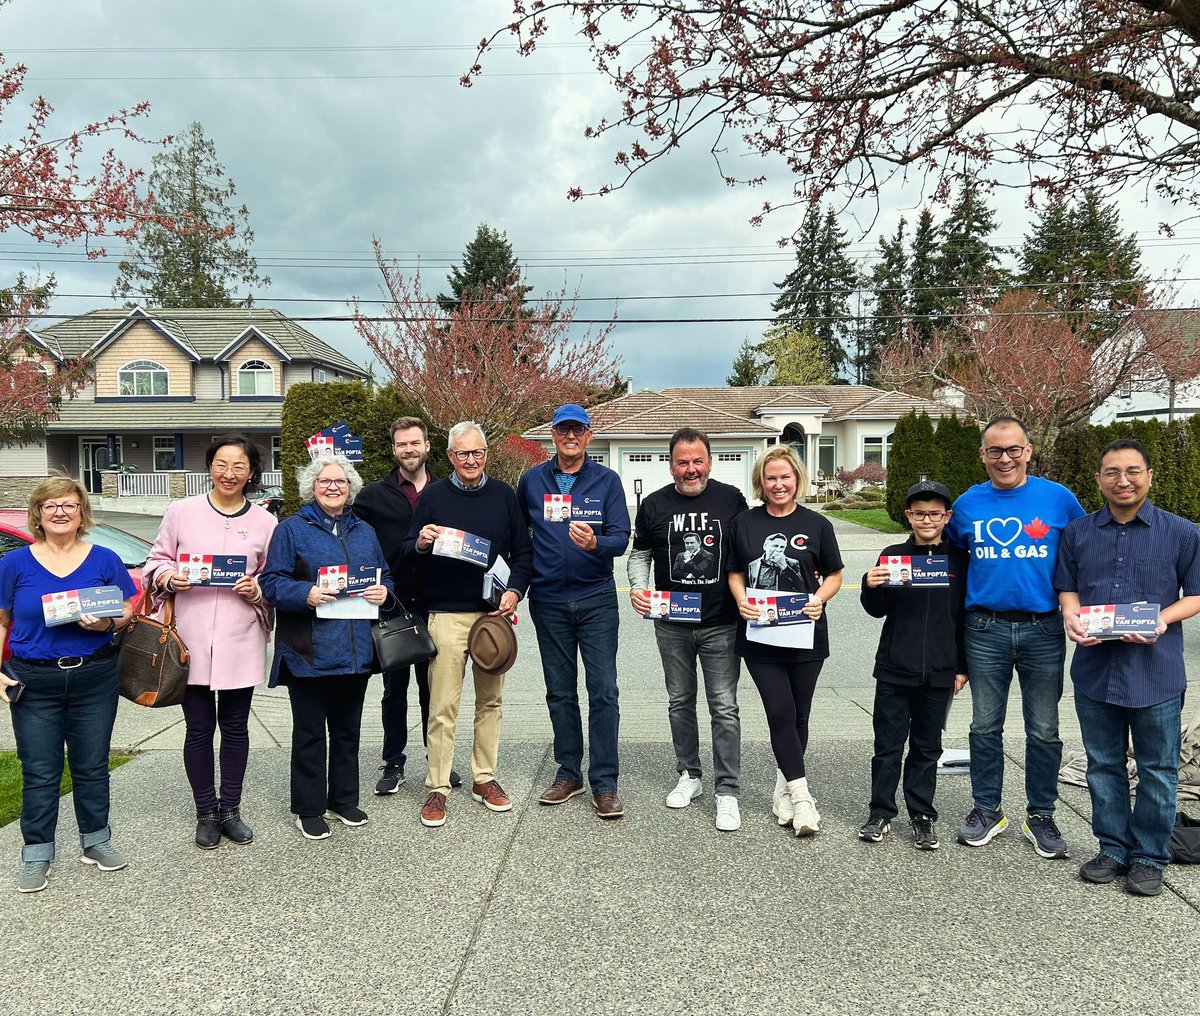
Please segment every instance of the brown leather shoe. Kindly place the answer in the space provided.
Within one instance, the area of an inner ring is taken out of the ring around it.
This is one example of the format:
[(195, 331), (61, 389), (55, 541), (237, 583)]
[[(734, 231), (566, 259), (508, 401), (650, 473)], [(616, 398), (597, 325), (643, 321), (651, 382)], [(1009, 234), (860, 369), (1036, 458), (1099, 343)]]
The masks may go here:
[(584, 788), (582, 784), (560, 779), (556, 779), (539, 798), (539, 803), (543, 805), (558, 805), (584, 793)]
[(428, 796), (420, 812), (421, 823), (427, 827), (439, 827), (445, 824), (446, 818), (446, 796), (439, 792), (432, 792)]
[(483, 804), (487, 809), (497, 812), (506, 812), (511, 810), (512, 802), (497, 781), (493, 779), (484, 784), (474, 783), (472, 789), (472, 799)]
[(624, 807), (616, 792), (601, 792), (593, 795), (593, 800), (598, 816), (602, 819), (620, 819), (624, 814)]

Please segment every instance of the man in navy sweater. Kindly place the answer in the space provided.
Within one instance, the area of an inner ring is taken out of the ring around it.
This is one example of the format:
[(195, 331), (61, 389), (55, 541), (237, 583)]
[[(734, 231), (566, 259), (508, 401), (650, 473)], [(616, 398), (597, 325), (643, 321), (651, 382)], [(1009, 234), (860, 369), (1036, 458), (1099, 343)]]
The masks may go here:
[[(557, 455), (523, 474), (516, 495), (525, 518), (532, 528), (533, 554), (530, 613), (537, 631), (558, 769), (552, 785), (539, 797), (542, 805), (559, 805), (584, 792), (582, 769), (583, 738), (578, 696), (578, 656), (582, 656), (589, 703), (589, 779), (596, 811), (601, 819), (619, 819), (625, 812), (617, 793), (619, 713), (616, 662), (619, 620), (613, 566), (628, 546), (631, 524), (618, 474), (587, 457), (586, 449), (592, 437), (589, 413), (579, 405), (567, 404), (558, 408), (550, 422)], [(571, 509), (564, 520), (563, 507)]]
[[(455, 471), (448, 478), (429, 485), (417, 503), (404, 549), (419, 571), (429, 611), (429, 632), (439, 652), (430, 665), (429, 767), (425, 785), (429, 793), (420, 813), (424, 826), (439, 827), (445, 823), (455, 742), (455, 726), (462, 693), (469, 633), (475, 621), (488, 612), (511, 618), (530, 581), (531, 551), (528, 530), (511, 487), (486, 473), (487, 440), (479, 425), (468, 420), (450, 428), (447, 455)], [(493, 812), (511, 811), (511, 801), (495, 778), (504, 676), (482, 673), (473, 667), (476, 699), (472, 761), (473, 777), (472, 797)], [(502, 556), (510, 567), (509, 583), (497, 611), (491, 611), (482, 594), (484, 572)], [(467, 558), (467, 535), (488, 541), (486, 561)], [(436, 555), (433, 547), (444, 530), (459, 531), (466, 535), (443, 543)], [(464, 556), (445, 556), (452, 541)]]

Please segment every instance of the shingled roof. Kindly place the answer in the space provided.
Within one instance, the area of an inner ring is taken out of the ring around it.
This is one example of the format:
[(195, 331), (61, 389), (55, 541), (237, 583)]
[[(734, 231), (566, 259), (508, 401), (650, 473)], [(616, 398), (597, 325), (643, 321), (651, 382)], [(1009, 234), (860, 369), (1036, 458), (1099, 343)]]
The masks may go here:
[[(599, 438), (668, 435), (685, 426), (695, 427), (711, 435), (732, 436), (769, 437), (778, 434), (777, 430), (712, 404), (685, 398), (673, 397), (647, 390), (629, 395), (595, 407), (590, 412), (593, 433)], [(524, 433), (527, 439), (549, 439), (550, 425), (545, 424)]]
[(327, 364), (355, 377), (368, 377), (367, 370), (274, 308), (253, 308), (99, 309), (45, 326), (36, 323), (26, 332), (58, 358), (77, 357), (116, 337), (138, 321), (147, 321), (161, 330), (200, 360), (214, 360), (248, 329), (255, 329), (289, 360)]
[(831, 422), (847, 418), (900, 415), (911, 410), (924, 410), (932, 415), (942, 415), (948, 407), (926, 399), (864, 385), (824, 385), (820, 386), (786, 386), (699, 388), (665, 388), (662, 395), (689, 398), (696, 401), (717, 404), (729, 411), (743, 414), (749, 418), (759, 415), (757, 411), (779, 408), (814, 409), (827, 408)]

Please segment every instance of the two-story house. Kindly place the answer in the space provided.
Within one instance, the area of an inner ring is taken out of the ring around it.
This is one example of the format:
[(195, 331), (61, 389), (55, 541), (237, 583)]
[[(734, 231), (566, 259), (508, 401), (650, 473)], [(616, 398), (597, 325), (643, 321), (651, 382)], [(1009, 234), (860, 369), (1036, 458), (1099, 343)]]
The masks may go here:
[(281, 404), (288, 389), (298, 382), (367, 379), (367, 370), (273, 308), (157, 309), (101, 309), (45, 326), (35, 324), (24, 332), (48, 372), (66, 360), (85, 356), (92, 363), (90, 383), (62, 403), (58, 418), (48, 425), (44, 441), (7, 449), (0, 456), (0, 504), (24, 505), (34, 485), (54, 470), (78, 476), (102, 507), (141, 511), (164, 507), (169, 499), (208, 489), (203, 455), (213, 436), (232, 430), (244, 432), (258, 444), (270, 482), (278, 482)]

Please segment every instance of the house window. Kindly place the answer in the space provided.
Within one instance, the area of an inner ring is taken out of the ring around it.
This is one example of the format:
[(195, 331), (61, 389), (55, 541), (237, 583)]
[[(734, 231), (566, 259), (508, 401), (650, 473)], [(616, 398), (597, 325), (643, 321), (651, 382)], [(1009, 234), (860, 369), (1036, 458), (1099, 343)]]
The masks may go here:
[(274, 395), (274, 371), (268, 364), (260, 360), (248, 360), (238, 368), (238, 392), (239, 396)]
[(653, 461), (653, 456), (648, 453), (630, 453), (628, 456), (628, 461), (632, 463), (635, 462), (641, 462), (648, 463)]
[(272, 437), (271, 458), (272, 465), (271, 471), (281, 471), (281, 435), (275, 435)]
[(321, 368), (313, 368), (313, 378), (314, 382), (323, 383), (327, 381), (326, 371)]
[(605, 464), (606, 457), (604, 453), (600, 452), (601, 453), (587, 453), (588, 458), (592, 461), (596, 462), (599, 464)]
[(863, 454), (862, 458), (863, 464), (875, 463), (873, 464), (883, 465), (883, 447), (884, 441), (883, 437), (866, 437), (863, 441)]
[(166, 471), (176, 469), (175, 442), (173, 436), (154, 436), (153, 441), (154, 471)]
[(658, 457), (659, 461), (669, 463), (670, 461), (670, 452), (666, 453), (660, 453)]
[(742, 462), (742, 453), (718, 453), (716, 457), (718, 462)]
[(118, 395), (123, 396), (141, 397), (156, 396), (167, 396), (169, 391), (167, 370), (161, 364), (147, 360), (139, 360), (128, 363), (118, 370)]
[(833, 436), (821, 436), (819, 440), (818, 459), (818, 469), (827, 477), (833, 477), (836, 471), (837, 438)]

